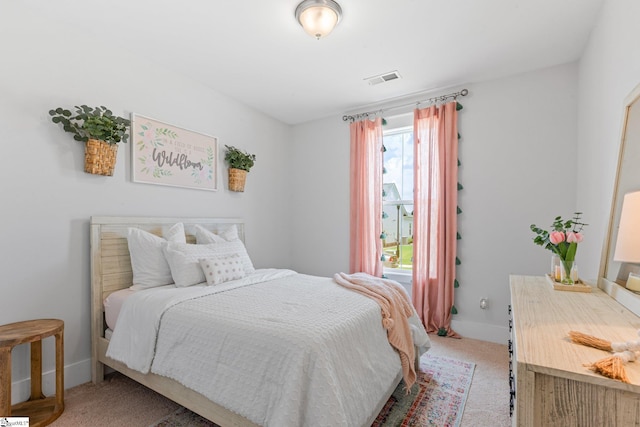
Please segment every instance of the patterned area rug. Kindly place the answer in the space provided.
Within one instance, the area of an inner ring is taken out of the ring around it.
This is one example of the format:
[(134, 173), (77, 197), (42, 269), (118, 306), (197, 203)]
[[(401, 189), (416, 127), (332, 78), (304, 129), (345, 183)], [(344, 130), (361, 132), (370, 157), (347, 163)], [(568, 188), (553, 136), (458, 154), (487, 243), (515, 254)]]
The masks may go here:
[[(449, 427), (459, 427), (473, 376), (475, 364), (448, 358), (432, 356), (427, 353), (421, 357), (421, 365), (417, 380), (412, 389), (412, 393), (407, 396), (403, 390), (404, 382), (400, 383), (379, 414), (372, 427), (422, 427), (426, 426)], [(184, 408), (181, 408), (149, 427), (215, 427), (215, 424)]]
[(462, 419), (465, 404), (473, 376), (475, 364), (448, 358), (432, 356), (427, 353), (421, 357), (420, 370), (416, 382), (413, 386), (411, 394), (407, 396), (403, 389), (405, 383), (401, 382), (387, 402), (373, 424), (376, 427), (389, 427), (394, 426), (410, 427), (427, 426), (450, 427), (458, 427)]

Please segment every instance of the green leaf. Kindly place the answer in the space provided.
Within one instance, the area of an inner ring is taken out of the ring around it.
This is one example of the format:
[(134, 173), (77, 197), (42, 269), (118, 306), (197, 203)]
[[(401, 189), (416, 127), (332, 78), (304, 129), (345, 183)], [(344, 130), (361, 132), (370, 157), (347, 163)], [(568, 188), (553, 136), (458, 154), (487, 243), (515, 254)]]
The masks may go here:
[(461, 240), (462, 238), (459, 232), (456, 233), (456, 238), (457, 240)]
[(461, 214), (463, 212), (458, 206), (457, 209), (457, 214)]
[(456, 279), (454, 279), (454, 288), (459, 288), (460, 285), (459, 284), (458, 280)]
[(447, 334), (447, 332), (445, 328), (441, 327), (438, 330), (437, 335), (440, 336), (446, 336)]
[(52, 122), (63, 124), (63, 130), (74, 134), (74, 139), (80, 141), (86, 141), (91, 138), (103, 140), (110, 144), (128, 141), (128, 131), (127, 127), (130, 122), (129, 120), (112, 115), (112, 112), (104, 107), (97, 107), (93, 108), (86, 105), (81, 106), (74, 106), (76, 114), (75, 117), (71, 111), (59, 107), (54, 110), (50, 110), (49, 113), (52, 117)]
[(568, 244), (568, 248), (564, 258), (566, 262), (570, 262), (575, 261), (575, 257), (577, 249), (577, 242), (573, 242)]
[(456, 308), (454, 304), (451, 308), (451, 314), (455, 315), (458, 314), (458, 310)]
[(463, 184), (457, 183), (457, 190), (459, 191), (463, 189), (464, 187), (461, 185)]
[[(227, 149), (225, 155), (225, 159), (228, 163), (230, 168), (235, 168), (244, 170), (249, 171), (254, 165), (256, 158), (255, 154), (249, 154), (248, 152), (240, 150), (232, 146), (224, 145)], [(178, 136), (171, 132), (173, 138), (173, 135)]]
[(461, 262), (459, 258), (457, 256), (455, 260), (455, 265), (461, 265)]
[(462, 109), (463, 109), (462, 103), (461, 105), (459, 102), (456, 102), (456, 111), (458, 111)]

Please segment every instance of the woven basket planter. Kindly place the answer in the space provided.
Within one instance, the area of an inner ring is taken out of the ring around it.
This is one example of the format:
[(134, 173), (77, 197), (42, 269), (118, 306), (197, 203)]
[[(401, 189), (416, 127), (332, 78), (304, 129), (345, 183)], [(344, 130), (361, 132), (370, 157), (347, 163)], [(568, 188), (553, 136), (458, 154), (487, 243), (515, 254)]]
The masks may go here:
[(229, 168), (229, 190), (237, 192), (244, 192), (244, 188), (246, 179), (247, 171), (240, 169), (233, 168)]
[(86, 142), (85, 151), (85, 172), (93, 174), (112, 176), (115, 167), (118, 144), (110, 144), (100, 140), (90, 139)]

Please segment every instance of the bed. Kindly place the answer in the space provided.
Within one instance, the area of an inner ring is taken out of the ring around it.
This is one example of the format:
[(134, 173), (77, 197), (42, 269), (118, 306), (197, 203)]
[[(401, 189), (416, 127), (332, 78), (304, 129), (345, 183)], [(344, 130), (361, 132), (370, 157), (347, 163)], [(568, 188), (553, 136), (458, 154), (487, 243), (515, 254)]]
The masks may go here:
[[(370, 425), (402, 378), (398, 356), (385, 339), (378, 307), (376, 322), (362, 316), (372, 316), (371, 300), (344, 289), (333, 289), (329, 278), (315, 278), (286, 270), (258, 269), (245, 277), (215, 286), (204, 284), (186, 287), (187, 298), (181, 295), (175, 302), (175, 285), (130, 292), (142, 304), (147, 304), (150, 299), (163, 301), (167, 308), (156, 315), (157, 337), (139, 330), (139, 336), (149, 336), (153, 354), (138, 365), (115, 356), (118, 343), (131, 341), (121, 336), (127, 328), (125, 319), (116, 329), (120, 334), (107, 327), (104, 301), (113, 294), (126, 293), (134, 281), (127, 237), (130, 228), (164, 237), (174, 224), (181, 223), (186, 244), (195, 247), (197, 226), (222, 235), (233, 226), (239, 240), (244, 241), (244, 223), (238, 219), (188, 218), (91, 217), (91, 283), (92, 381), (103, 381), (105, 366), (116, 370), (221, 426), (290, 425)], [(334, 320), (291, 321), (298, 310), (312, 311), (317, 304), (319, 312), (332, 312)], [(340, 303), (309, 304), (316, 289), (330, 288)], [(312, 328), (319, 322), (330, 335), (320, 343), (305, 328)], [(118, 319), (134, 318), (140, 310), (132, 309), (133, 303), (126, 302)], [(280, 340), (290, 346), (283, 355), (268, 347), (270, 342)], [(235, 300), (256, 306), (242, 313), (230, 310)], [(377, 327), (363, 339), (360, 325), (377, 323)], [(199, 312), (195, 326), (182, 327), (182, 320)], [(210, 334), (214, 347), (200, 348), (200, 337)], [(248, 359), (242, 370), (232, 365), (235, 359), (241, 360), (245, 352)], [(194, 373), (176, 366), (188, 359), (187, 365), (198, 366)], [(428, 337), (416, 351), (416, 358), (428, 348)], [(345, 345), (332, 335), (343, 336), (354, 345)], [(244, 392), (241, 397), (231, 385), (236, 381)], [(264, 383), (252, 383), (259, 371)], [(201, 359), (189, 359), (196, 353), (206, 353)], [(167, 343), (172, 333), (180, 343)], [(232, 334), (219, 325), (234, 326)], [(217, 316), (225, 314), (224, 321), (211, 316)], [(225, 351), (216, 348), (223, 341)], [(349, 322), (336, 322), (349, 316)], [(227, 323), (232, 318), (241, 323)], [(269, 304), (259, 306), (262, 299)]]

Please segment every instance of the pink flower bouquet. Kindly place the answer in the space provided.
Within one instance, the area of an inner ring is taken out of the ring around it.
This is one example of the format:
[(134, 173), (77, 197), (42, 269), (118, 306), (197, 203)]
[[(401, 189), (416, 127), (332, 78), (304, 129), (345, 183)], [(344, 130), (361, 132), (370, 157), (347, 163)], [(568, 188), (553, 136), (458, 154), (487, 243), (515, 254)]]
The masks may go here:
[(582, 228), (587, 225), (580, 220), (581, 212), (576, 212), (571, 220), (564, 220), (559, 216), (555, 218), (551, 232), (542, 229), (533, 224), (529, 227), (537, 235), (533, 240), (535, 244), (542, 246), (550, 250), (559, 257), (562, 265), (565, 270), (565, 276), (570, 277), (570, 271), (575, 259), (578, 244), (583, 240)]

